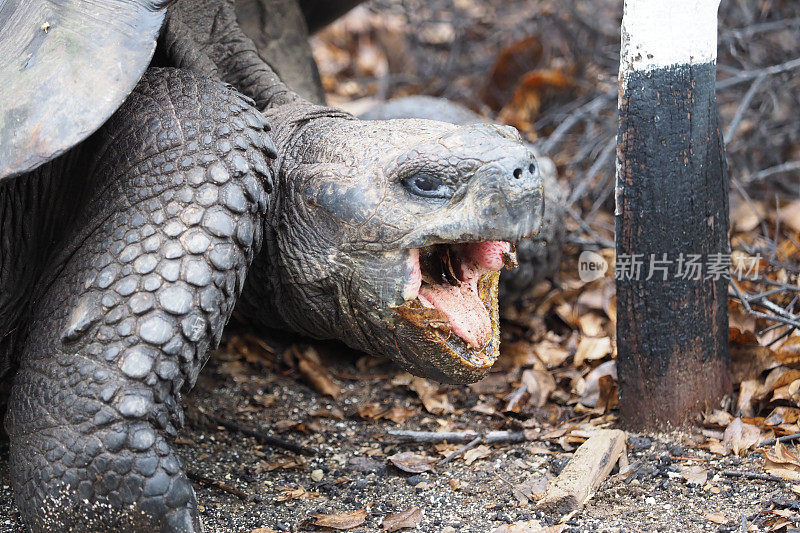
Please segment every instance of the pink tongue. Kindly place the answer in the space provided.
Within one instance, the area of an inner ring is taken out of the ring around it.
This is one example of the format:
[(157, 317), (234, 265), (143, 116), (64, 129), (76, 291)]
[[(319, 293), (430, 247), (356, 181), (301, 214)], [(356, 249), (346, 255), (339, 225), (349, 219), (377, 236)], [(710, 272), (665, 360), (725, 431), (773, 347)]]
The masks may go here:
[(510, 243), (503, 241), (490, 241), (486, 242), (471, 243), (464, 246), (464, 256), (470, 258), (481, 268), (492, 271), (497, 271), (502, 269), (504, 265), (503, 255), (510, 252)]
[(418, 295), (444, 313), (448, 318), (453, 332), (471, 346), (482, 347), (491, 340), (492, 334), (491, 319), (488, 310), (478, 295), (477, 282), (481, 276), (491, 271), (501, 270), (503, 263), (503, 254), (510, 250), (509, 243), (501, 241), (493, 241), (465, 245), (460, 251), (461, 260), (458, 274), (462, 283), (458, 287), (447, 284), (422, 284)]

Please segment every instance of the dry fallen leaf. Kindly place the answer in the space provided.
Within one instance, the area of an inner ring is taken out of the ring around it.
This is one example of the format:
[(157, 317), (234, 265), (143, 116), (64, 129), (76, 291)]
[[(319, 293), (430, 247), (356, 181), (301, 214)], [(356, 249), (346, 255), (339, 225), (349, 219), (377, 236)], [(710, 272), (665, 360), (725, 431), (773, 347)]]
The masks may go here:
[(528, 393), (530, 394), (529, 403), (536, 407), (541, 407), (546, 403), (549, 396), (556, 388), (556, 383), (551, 373), (542, 370), (526, 369), (522, 374), (521, 379), (522, 383), (526, 385)]
[(558, 69), (537, 69), (529, 72), (522, 77), (511, 98), (499, 113), (497, 121), (514, 126), (523, 131), (530, 131), (544, 101), (549, 96), (568, 94), (575, 85), (575, 80), (569, 75)]
[(566, 524), (559, 524), (547, 527), (543, 526), (536, 520), (530, 520), (528, 521), (521, 521), (510, 524), (504, 524), (492, 530), (492, 533), (559, 533), (567, 527)]
[(402, 470), (411, 473), (419, 473), (433, 470), (433, 465), (437, 459), (411, 452), (401, 452), (388, 457), (388, 459), (393, 465)]
[(597, 406), (600, 402), (601, 391), (600, 380), (604, 377), (608, 377), (615, 383), (617, 379), (616, 361), (612, 360), (603, 363), (593, 369), (577, 387), (577, 391), (580, 396), (580, 403), (585, 406), (592, 408)]
[(728, 426), (725, 430), (723, 436), (723, 445), (737, 456), (742, 454), (761, 441), (761, 432), (759, 428), (751, 424), (742, 422), (741, 418), (735, 418)]
[(731, 222), (735, 231), (740, 232), (749, 232), (756, 228), (766, 213), (766, 208), (762, 202), (756, 201), (750, 202), (742, 202), (735, 206), (731, 211)]
[(800, 418), (800, 409), (786, 406), (778, 406), (768, 415), (764, 418), (764, 426), (779, 426), (785, 424), (795, 424)]
[(298, 368), (303, 375), (307, 379), (317, 392), (330, 396), (337, 400), (341, 393), (340, 387), (335, 383), (325, 367), (319, 364), (317, 355), (315, 349), (308, 347), (299, 358), (298, 364)]
[(275, 461), (267, 462), (262, 461), (258, 464), (261, 466), (262, 470), (271, 471), (278, 469), (298, 469), (302, 470), (306, 467), (307, 463), (306, 459), (301, 456), (279, 456)]
[(597, 408), (602, 409), (603, 414), (607, 413), (616, 407), (618, 403), (618, 389), (616, 381), (612, 376), (606, 375), (600, 377), (598, 381), (600, 393), (597, 405)]
[(515, 485), (512, 491), (515, 497), (522, 506), (526, 505), (531, 501), (537, 501), (545, 496), (548, 484), (552, 476), (548, 472), (542, 475), (535, 475), (530, 478), (521, 484)]
[(722, 525), (727, 524), (728, 521), (724, 514), (720, 512), (713, 513), (706, 513), (704, 516), (706, 519), (716, 524)]
[(720, 428), (727, 427), (733, 419), (733, 416), (722, 410), (713, 410), (715, 411), (708, 412), (704, 414), (703, 425), (707, 427), (718, 427)]
[(360, 417), (367, 419), (374, 420), (379, 419), (381, 415), (385, 412), (385, 408), (379, 404), (374, 402), (371, 402), (358, 406), (357, 411)]
[(488, 446), (484, 445), (480, 445), (465, 452), (463, 457), (467, 465), (470, 465), (474, 462), (480, 459), (487, 457), (491, 454), (491, 450)]
[(780, 388), (787, 386), (792, 382), (800, 378), (800, 370), (783, 367), (779, 367), (774, 369), (770, 372), (765, 380), (764, 386), (766, 391), (775, 391)]
[(792, 481), (796, 482), (800, 481), (800, 459), (797, 454), (797, 448), (792, 451), (778, 441), (772, 449), (765, 450), (764, 454), (765, 458), (765, 462), (764, 469), (770, 474)]
[(281, 433), (298, 428), (300, 422), (293, 420), (287, 419), (283, 419), (277, 421), (272, 424), (272, 429), (277, 432)]
[(433, 414), (453, 413), (454, 409), (453, 405), (449, 402), (446, 393), (439, 393), (440, 387), (423, 378), (414, 377), (409, 386), (412, 390), (416, 392), (427, 411)]
[(598, 360), (612, 353), (612, 345), (610, 337), (583, 337), (580, 341), (574, 359), (574, 365), (578, 367), (588, 360)]
[(759, 395), (761, 388), (761, 384), (759, 380), (747, 380), (740, 383), (740, 390), (739, 397), (737, 401), (737, 405), (738, 413), (742, 416), (753, 416), (755, 413), (754, 404), (755, 398)]
[(406, 421), (414, 415), (416, 411), (414, 409), (395, 406), (386, 411), (381, 417), (385, 419), (389, 420), (397, 424), (401, 424)]
[(779, 360), (784, 364), (788, 364), (800, 362), (800, 336), (791, 336), (777, 348), (776, 353)]
[(547, 368), (554, 368), (560, 366), (570, 355), (569, 351), (554, 343), (549, 341), (544, 341), (536, 345), (534, 349), (535, 354)]
[(397, 406), (390, 408), (374, 402), (369, 402), (358, 407), (358, 414), (363, 418), (375, 421), (381, 419), (386, 419), (396, 423), (400, 424), (406, 421), (417, 412), (414, 409)]
[(382, 524), (384, 531), (396, 531), (402, 529), (412, 529), (417, 527), (423, 518), (423, 511), (418, 507), (413, 506), (405, 510), (397, 513), (392, 513), (388, 515), (383, 519)]
[(486, 415), (493, 415), (497, 413), (496, 409), (487, 403), (479, 402), (469, 410), (471, 411)]
[(781, 208), (780, 213), (781, 222), (783, 223), (796, 232), (800, 232), (800, 200), (797, 200)]
[(321, 496), (318, 492), (307, 491), (303, 486), (298, 486), (297, 488), (285, 487), (278, 487), (278, 490), (282, 493), (275, 498), (280, 502), (285, 501), (315, 499)]
[(703, 486), (705, 485), (708, 477), (708, 473), (706, 469), (697, 465), (692, 466), (685, 466), (679, 469), (680, 475), (685, 479), (687, 483)]
[(515, 86), (524, 74), (537, 66), (542, 59), (543, 49), (540, 39), (535, 35), (516, 42), (501, 51), (496, 60), (488, 77), (487, 82), (483, 90), (482, 98), (485, 103), (495, 111), (499, 111), (512, 95)]
[(345, 530), (357, 527), (364, 523), (368, 512), (364, 509), (358, 509), (358, 510), (346, 512), (329, 514), (317, 514), (313, 515), (313, 524), (317, 526), (330, 528), (340, 530)]
[(596, 312), (589, 312), (578, 317), (578, 320), (581, 331), (586, 337), (602, 337), (604, 333), (603, 327), (606, 319)]

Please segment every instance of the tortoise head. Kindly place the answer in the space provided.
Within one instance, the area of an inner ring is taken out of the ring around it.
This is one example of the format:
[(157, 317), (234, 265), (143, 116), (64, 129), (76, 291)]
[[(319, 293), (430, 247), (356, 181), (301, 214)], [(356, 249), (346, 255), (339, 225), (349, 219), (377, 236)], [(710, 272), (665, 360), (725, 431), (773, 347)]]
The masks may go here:
[(324, 117), (304, 122), (286, 142), (280, 142), (276, 204), (264, 239), (279, 279), (276, 306), (285, 323), (314, 337), (340, 339), (351, 346), (374, 354), (390, 356), (412, 373), (451, 383), (468, 383), (482, 378), (498, 357), (499, 329), (497, 294), (499, 270), (515, 263), (513, 243), (538, 231), (544, 210), (542, 184), (535, 159), (514, 128), (484, 124), (460, 126), (434, 121), (413, 119), (365, 122), (345, 117)]

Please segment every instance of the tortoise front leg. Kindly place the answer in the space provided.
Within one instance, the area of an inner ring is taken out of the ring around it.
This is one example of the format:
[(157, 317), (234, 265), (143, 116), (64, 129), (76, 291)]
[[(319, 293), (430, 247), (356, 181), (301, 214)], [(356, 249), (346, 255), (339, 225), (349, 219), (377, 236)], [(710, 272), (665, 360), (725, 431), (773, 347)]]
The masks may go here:
[(9, 404), (6, 427), (11, 438), (10, 461), (16, 500), (26, 523), (35, 531), (99, 530), (164, 531), (201, 531), (194, 491), (183, 471), (181, 461), (167, 441), (183, 424), (179, 393), (184, 384), (193, 385), (211, 345), (217, 344), (244, 282), (247, 267), (260, 244), (269, 175), (264, 155), (273, 153), (263, 116), (231, 88), (173, 69), (150, 70), (123, 107), (93, 140), (92, 189), (73, 242), (65, 248), (37, 300)]

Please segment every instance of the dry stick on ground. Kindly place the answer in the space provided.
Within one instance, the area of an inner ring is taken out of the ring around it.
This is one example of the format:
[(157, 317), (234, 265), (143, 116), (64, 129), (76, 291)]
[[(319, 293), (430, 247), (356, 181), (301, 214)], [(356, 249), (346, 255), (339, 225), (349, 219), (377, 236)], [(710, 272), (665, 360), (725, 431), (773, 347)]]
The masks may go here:
[(477, 438), (481, 437), (485, 443), (524, 442), (528, 440), (524, 432), (498, 431), (491, 431), (484, 434), (473, 431), (451, 432), (418, 431), (410, 430), (389, 430), (388, 435), (400, 438), (408, 442), (427, 443), (433, 444), (447, 442), (451, 443), (468, 442), (472, 441)]
[(445, 464), (481, 443), (484, 439), (484, 436), (479, 436), (474, 439), (468, 443), (462, 446), (442, 459), (436, 463), (438, 467)]
[(721, 472), (722, 475), (726, 477), (737, 478), (741, 478), (765, 481), (775, 482), (779, 482), (783, 483), (787, 481), (780, 477), (772, 475), (759, 473), (749, 472), (742, 472), (736, 471), (726, 470)]
[(609, 474), (613, 467), (625, 453), (627, 434), (620, 430), (600, 430), (580, 446), (560, 474), (550, 482), (545, 497), (537, 504), (537, 508), (559, 519), (578, 510), (586, 503)]
[(192, 481), (203, 487), (213, 487), (233, 495), (244, 501), (249, 501), (250, 497), (244, 492), (221, 481), (207, 477), (197, 472), (187, 469), (186, 472), (187, 477)]
[(781, 443), (788, 442), (795, 440), (800, 440), (800, 433), (795, 433), (775, 438), (766, 440), (758, 444), (758, 447), (762, 447), (769, 446), (773, 445), (779, 442)]
[(516, 389), (511, 393), (507, 395), (504, 399), (507, 400), (507, 404), (504, 410), (505, 412), (514, 411), (518, 404), (523, 398), (528, 389), (526, 384), (523, 383)]
[(214, 424), (221, 426), (230, 431), (234, 431), (253, 438), (264, 444), (288, 450), (303, 455), (317, 455), (317, 451), (299, 444), (271, 435), (259, 430), (241, 425), (233, 421), (224, 419), (199, 408), (197, 409)]

